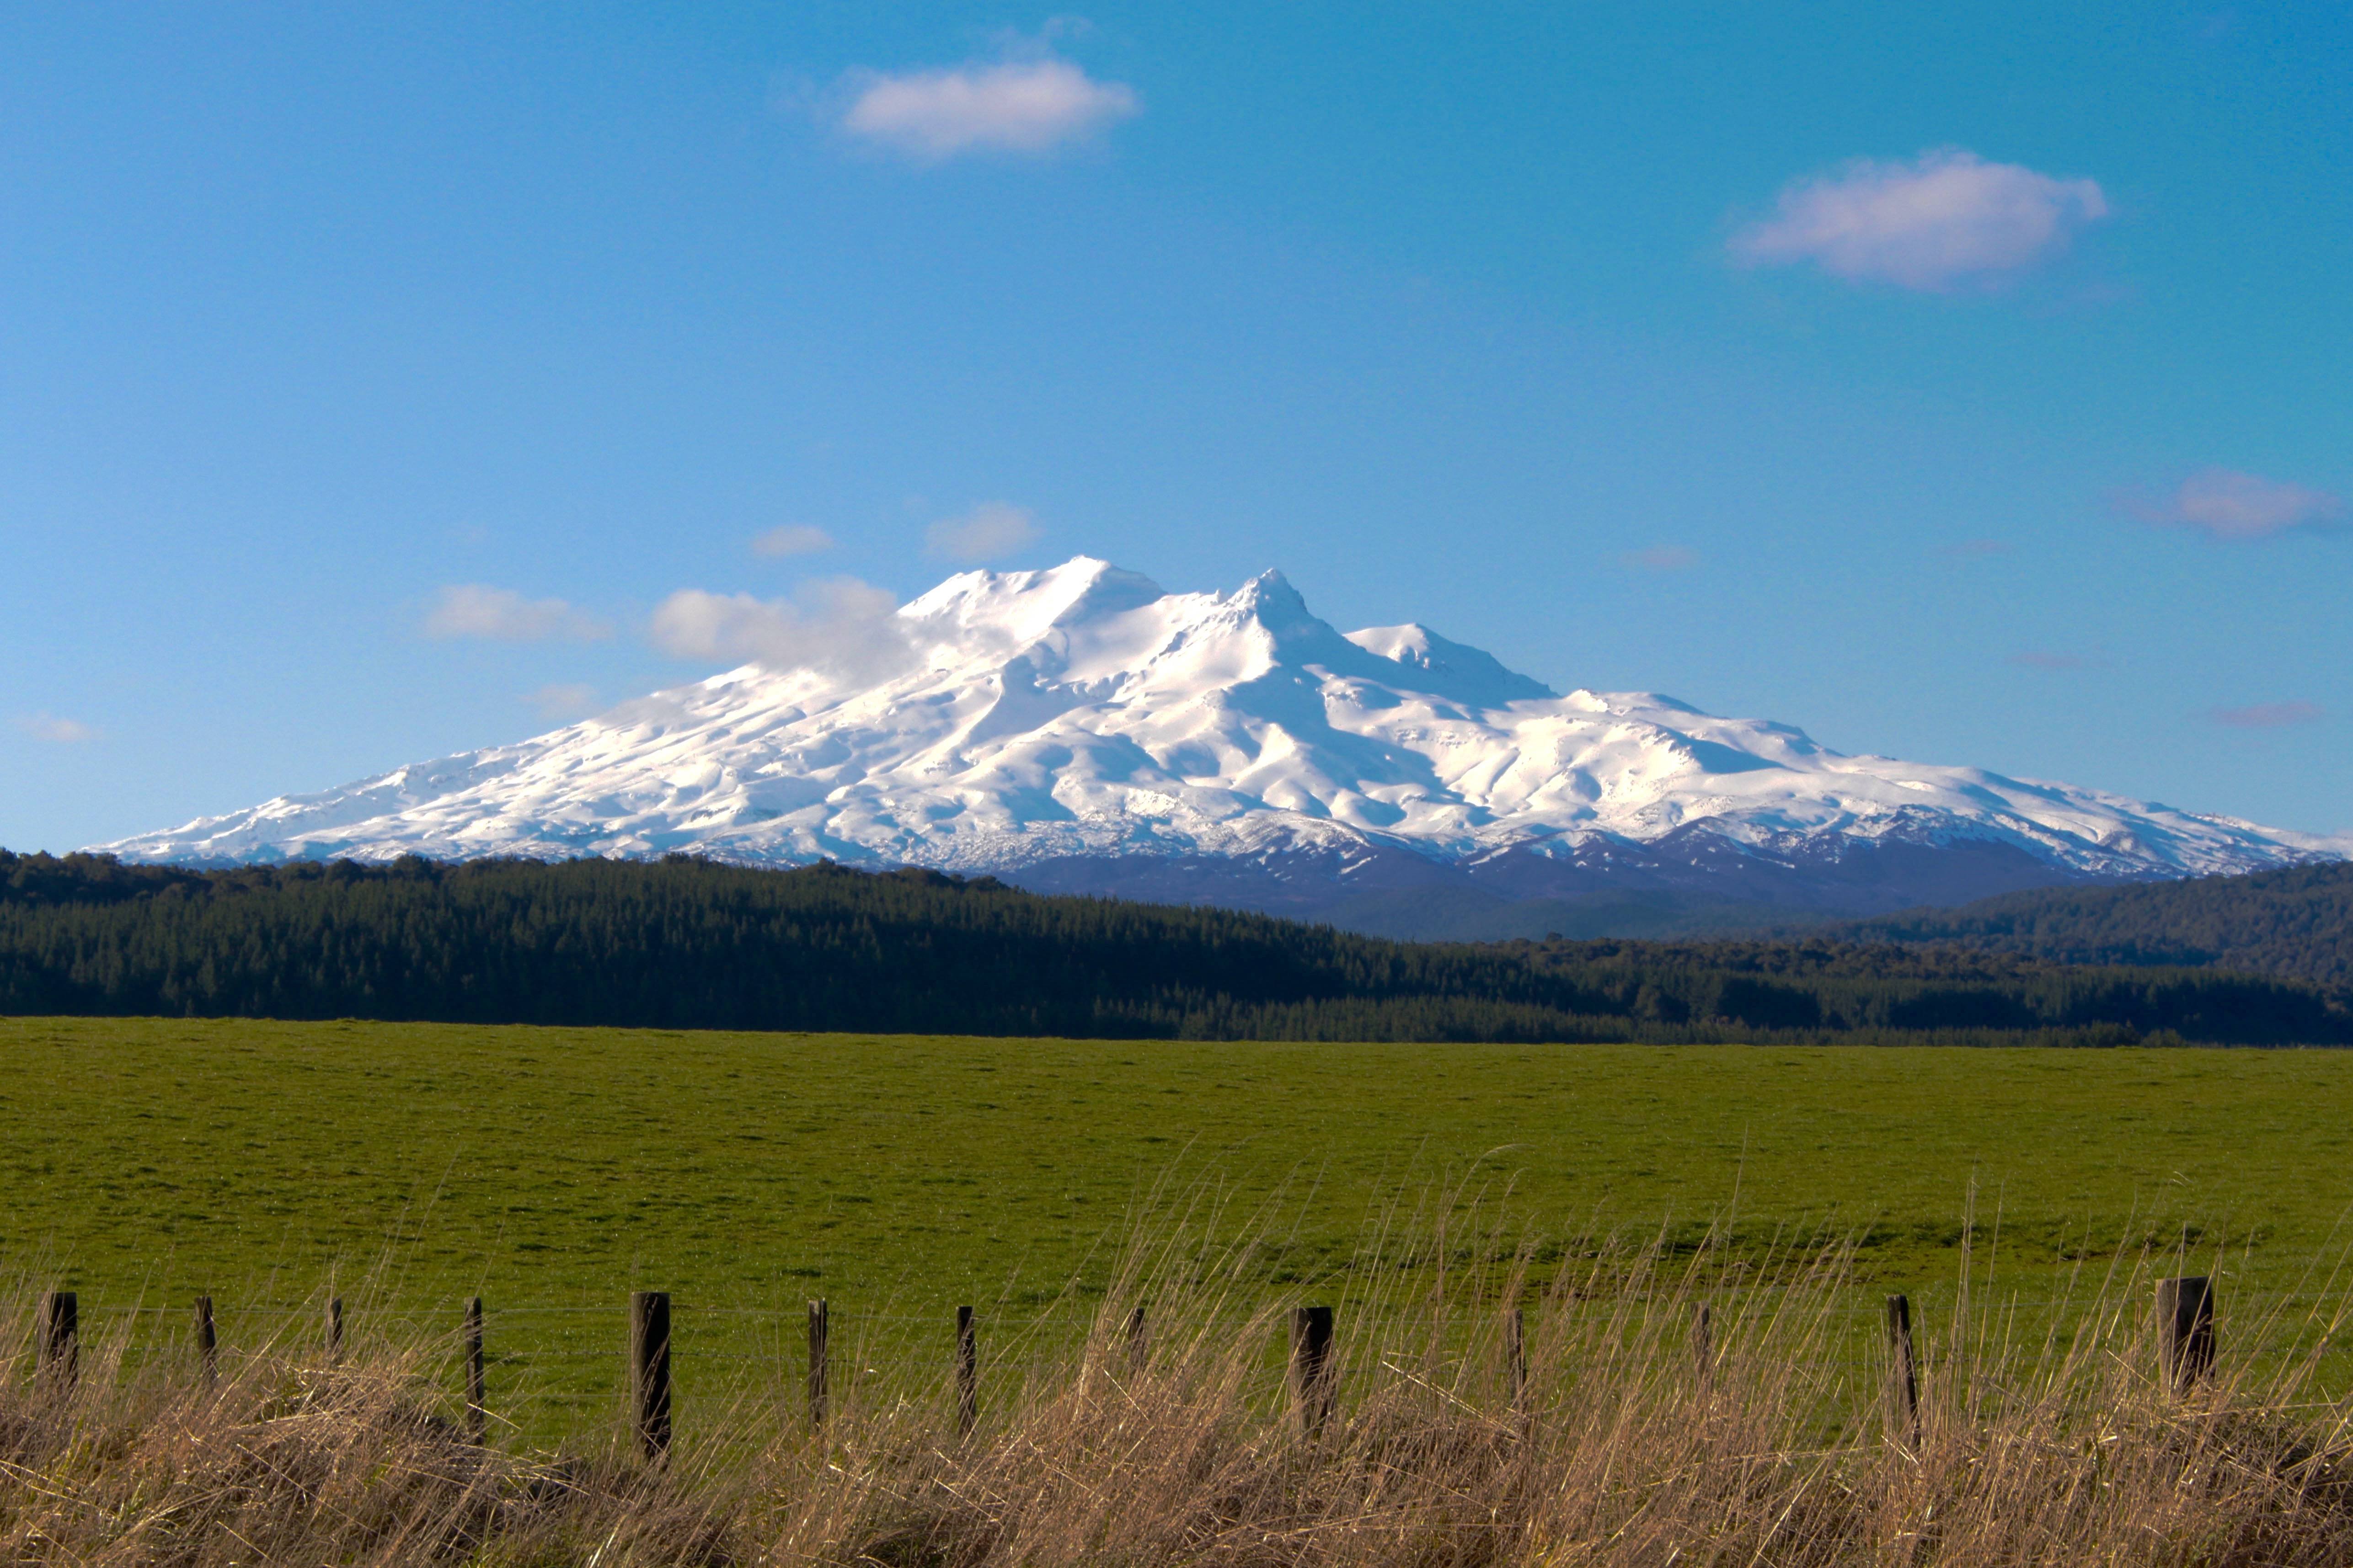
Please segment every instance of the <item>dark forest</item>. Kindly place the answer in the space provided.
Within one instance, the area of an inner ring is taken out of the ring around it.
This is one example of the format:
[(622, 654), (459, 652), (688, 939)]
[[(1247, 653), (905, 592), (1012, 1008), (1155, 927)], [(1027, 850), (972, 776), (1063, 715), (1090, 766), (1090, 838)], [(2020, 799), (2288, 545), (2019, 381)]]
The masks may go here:
[(16, 1015), (253, 1016), (707, 1028), (1126, 1037), (1507, 1041), (1660, 1041), (2353, 1044), (2353, 1015), (2340, 993), (2303, 982), (2190, 966), (2084, 965), (1958, 945), (1842, 942), (1399, 943), (1230, 910), (1038, 895), (919, 869), (873, 874), (827, 865), (780, 872), (677, 858), (659, 861), (303, 863), (210, 871), (0, 852), (0, 1011)]

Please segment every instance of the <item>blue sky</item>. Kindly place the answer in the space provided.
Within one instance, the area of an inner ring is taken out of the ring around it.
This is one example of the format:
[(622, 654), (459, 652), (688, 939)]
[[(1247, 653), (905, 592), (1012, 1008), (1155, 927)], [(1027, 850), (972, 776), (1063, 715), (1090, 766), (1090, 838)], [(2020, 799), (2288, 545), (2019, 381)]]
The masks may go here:
[(1784, 720), (1841, 749), (1978, 764), (2309, 830), (2353, 829), (2353, 13), (2343, 6), (1562, 5), (1515, 6), (1090, 5), (1080, 15), (955, 5), (122, 6), (81, 3), (0, 15), (0, 845), (63, 849), (485, 743), (712, 669), (735, 647), (687, 590), (778, 620), (888, 605), (972, 561), (1017, 567), (1098, 553), (1181, 588), (1229, 587), (1272, 564), (1343, 627), (1419, 618), (1555, 685), (1663, 690), (1714, 710)]

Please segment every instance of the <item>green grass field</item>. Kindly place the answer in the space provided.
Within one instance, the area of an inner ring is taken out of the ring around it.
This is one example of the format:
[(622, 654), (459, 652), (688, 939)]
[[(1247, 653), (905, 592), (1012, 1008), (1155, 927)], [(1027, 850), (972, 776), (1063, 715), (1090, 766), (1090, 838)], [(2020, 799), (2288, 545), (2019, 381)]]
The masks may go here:
[(2183, 1231), (2240, 1248), (2226, 1274), (2239, 1290), (2281, 1290), (2337, 1251), (2337, 1226), (2353, 1201), (2353, 1054), (2321, 1052), (1281, 1045), (742, 1035), (363, 1024), (0, 1019), (0, 1256), (23, 1290), (46, 1281), (77, 1287), (93, 1321), (142, 1302), (173, 1332), (195, 1292), (219, 1299), (226, 1340), (265, 1331), (264, 1310), (304, 1301), (328, 1282), (387, 1320), (440, 1321), (473, 1292), (551, 1400), (607, 1388), (624, 1291), (671, 1289), (715, 1355), (760, 1357), (805, 1296), (829, 1296), (838, 1313), (925, 1322), (955, 1300), (1015, 1313), (1108, 1274), (1134, 1212), (1155, 1183), (1226, 1192), (1233, 1225), (1267, 1213), (1285, 1244), (1264, 1254), (1270, 1281), (1312, 1279), (1347, 1261), (1382, 1214), (1454, 1192), (1507, 1236), (1562, 1239), (1609, 1230), (1694, 1239), (1727, 1215), (1740, 1246), (1788, 1231), (1862, 1234), (1864, 1279), (1932, 1300), (1953, 1282), (1973, 1184), (1982, 1268), (2000, 1225), (1996, 1273), (2030, 1292), (2061, 1258)]

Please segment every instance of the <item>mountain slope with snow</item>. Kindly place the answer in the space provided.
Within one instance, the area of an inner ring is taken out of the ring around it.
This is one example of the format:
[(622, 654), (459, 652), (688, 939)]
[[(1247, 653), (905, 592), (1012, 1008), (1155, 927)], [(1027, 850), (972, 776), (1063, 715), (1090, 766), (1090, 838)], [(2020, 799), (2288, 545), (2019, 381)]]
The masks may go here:
[(2353, 839), (2301, 835), (1974, 769), (1839, 754), (1784, 724), (1714, 717), (1659, 695), (1552, 691), (1481, 652), (1413, 625), (1340, 634), (1272, 572), (1228, 595), (1165, 593), (1147, 579), (1083, 556), (1045, 572), (961, 574), (903, 607), (839, 666), (773, 670), (749, 665), (522, 742), (460, 754), (99, 847), (135, 859), (223, 862), (311, 857), (643, 855), (681, 849), (752, 862), (843, 861), (989, 872), (1059, 890), (1126, 891), (1319, 913), (1369, 893), (1524, 902), (1630, 889), (1796, 910), (1862, 913), (2058, 881), (2237, 871), (2353, 854)]

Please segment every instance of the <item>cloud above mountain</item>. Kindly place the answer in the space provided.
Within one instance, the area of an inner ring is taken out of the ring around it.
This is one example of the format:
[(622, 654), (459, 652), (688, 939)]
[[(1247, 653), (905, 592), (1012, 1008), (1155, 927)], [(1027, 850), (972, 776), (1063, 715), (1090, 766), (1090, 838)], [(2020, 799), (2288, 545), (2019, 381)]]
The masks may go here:
[(780, 558), (823, 552), (833, 548), (835, 541), (825, 530), (808, 525), (791, 524), (776, 527), (756, 535), (750, 543), (754, 554), (768, 558)]
[(1695, 551), (1681, 545), (1655, 545), (1620, 553), (1620, 565), (1629, 570), (1665, 573), (1689, 570), (1699, 564), (1700, 557)]
[(2310, 701), (2295, 700), (2219, 708), (2210, 710), (2208, 716), (2212, 721), (2224, 727), (2246, 730), (2266, 730), (2290, 727), (2316, 721), (2324, 717), (2324, 710)]
[(2189, 477), (2172, 493), (2157, 501), (2137, 493), (2118, 497), (2120, 509), (2155, 524), (2192, 528), (2221, 542), (2245, 542), (2267, 539), (2295, 530), (2324, 527), (2339, 521), (2346, 515), (2346, 503), (2337, 496), (2306, 487), (2229, 469), (2209, 468)]
[(2061, 179), (2016, 164), (1990, 163), (1966, 150), (1945, 147), (1907, 161), (1853, 160), (1835, 173), (1795, 181), (1779, 194), (1774, 216), (1741, 228), (1730, 240), (1731, 255), (1751, 268), (1810, 262), (1847, 282), (1881, 283), (1918, 291), (1945, 292), (2020, 273), (2066, 250), (2075, 232), (2109, 214), (2100, 185), (2089, 179)]
[(599, 705), (598, 693), (595, 687), (581, 683), (558, 683), (542, 687), (528, 694), (522, 700), (543, 719), (560, 721), (580, 718), (596, 710)]
[(24, 717), (18, 721), (18, 727), (35, 739), (52, 744), (79, 744), (95, 739), (98, 732), (95, 728), (82, 721), (44, 711)]
[(520, 642), (561, 640), (593, 641), (611, 636), (609, 624), (557, 598), (529, 600), (516, 591), (476, 584), (444, 585), (431, 598), (423, 623), (424, 635), (438, 640), (478, 639)]
[(1042, 531), (1029, 510), (1001, 501), (987, 501), (962, 514), (933, 522), (926, 531), (926, 552), (934, 556), (968, 563), (986, 562), (1015, 552), (1042, 538)]
[(982, 153), (1037, 156), (1093, 138), (1111, 125), (1141, 112), (1140, 99), (1130, 86), (1095, 79), (1069, 60), (1050, 56), (895, 73), (858, 72), (844, 80), (850, 99), (838, 123), (840, 131), (867, 142), (927, 163)]
[(747, 594), (723, 595), (691, 589), (672, 593), (654, 610), (649, 630), (655, 647), (675, 658), (734, 664), (752, 663), (775, 670), (815, 669), (843, 678), (875, 681), (908, 666), (914, 648), (896, 614), (898, 601), (888, 591), (846, 576), (806, 584), (790, 599), (763, 600)]

